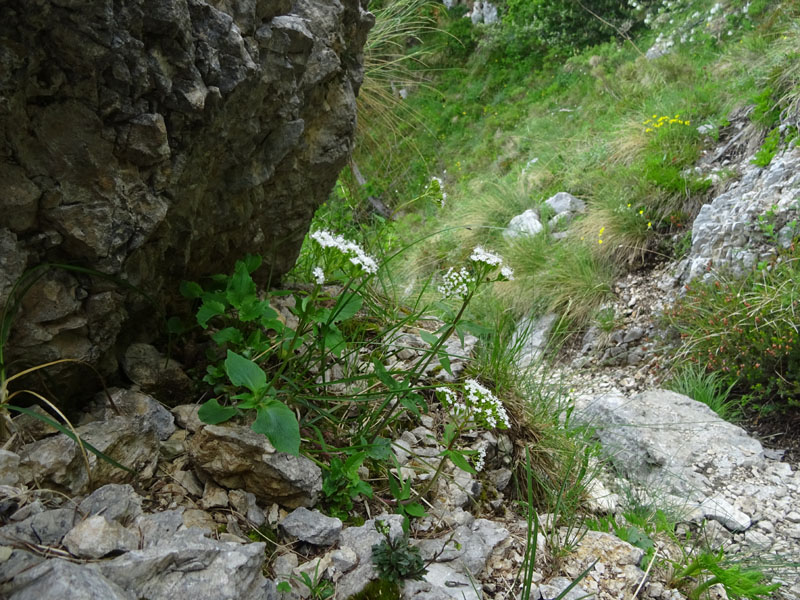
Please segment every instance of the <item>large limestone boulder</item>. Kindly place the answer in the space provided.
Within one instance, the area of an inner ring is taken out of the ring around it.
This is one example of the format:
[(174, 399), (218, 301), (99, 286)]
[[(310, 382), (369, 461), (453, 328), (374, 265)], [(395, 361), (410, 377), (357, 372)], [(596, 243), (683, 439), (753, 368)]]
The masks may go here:
[(225, 426), (207, 425), (188, 441), (187, 449), (193, 465), (211, 477), (218, 484), (229, 489), (242, 489), (255, 495), (257, 499), (266, 504), (275, 502), (290, 508), (313, 506), (322, 490), (322, 470), (306, 457), (277, 452), (265, 436), (254, 432), (247, 427), (231, 425)]
[[(138, 285), (171, 312), (179, 281), (227, 270), (245, 253), (262, 253), (268, 264), (261, 272), (278, 276), (292, 266), (315, 208), (325, 199), (352, 148), (356, 114), (355, 97), (362, 79), (362, 48), (373, 19), (364, 0), (63, 0), (10, 0), (4, 3), (0, 23), (0, 194), (0, 308), (6, 302), (12, 283), (26, 269), (46, 261), (76, 263)], [(13, 354), (38, 362), (68, 357), (97, 361), (109, 352), (131, 315), (155, 313), (139, 295), (108, 281), (73, 273), (50, 272), (28, 292), (11, 346)], [(158, 331), (139, 320), (130, 336), (147, 337)]]

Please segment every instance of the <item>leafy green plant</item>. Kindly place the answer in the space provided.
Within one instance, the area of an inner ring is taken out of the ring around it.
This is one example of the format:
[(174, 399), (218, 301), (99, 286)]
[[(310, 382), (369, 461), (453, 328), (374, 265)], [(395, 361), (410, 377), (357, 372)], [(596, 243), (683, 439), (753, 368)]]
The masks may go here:
[(776, 127), (767, 134), (761, 146), (751, 161), (752, 164), (761, 167), (765, 167), (769, 165), (777, 152), (781, 137), (780, 129)]
[(375, 528), (385, 537), (382, 541), (372, 547), (372, 560), (378, 572), (380, 578), (389, 582), (399, 584), (407, 580), (422, 580), (427, 572), (427, 569), (418, 548), (409, 544), (409, 537), (405, 534), (392, 538), (388, 523), (376, 519)]
[[(295, 575), (291, 575), (292, 579), (307, 588), (309, 597), (313, 600), (327, 600), (333, 596), (335, 592), (335, 587), (333, 582), (320, 576), (319, 569), (320, 561), (317, 561), (313, 576), (306, 572), (301, 572), (299, 576)], [(283, 581), (277, 584), (277, 591), (288, 594), (292, 592), (291, 584), (287, 581)]]
[(800, 351), (796, 313), (800, 295), (800, 266), (795, 249), (790, 249), (768, 268), (755, 269), (741, 279), (720, 273), (710, 282), (695, 281), (690, 284), (686, 294), (666, 316), (680, 333), (683, 343), (680, 355), (683, 359), (700, 366), (703, 371), (717, 373), (722, 391), (729, 386), (746, 397), (750, 408), (772, 409), (796, 405), (799, 391), (797, 381), (800, 374)]
[(268, 438), (277, 451), (298, 455), (300, 440), (299, 424), (295, 415), (290, 408), (276, 397), (277, 391), (268, 383), (266, 373), (255, 363), (228, 349), (228, 354), (224, 364), (224, 370), (234, 388), (246, 388), (231, 398), (237, 402), (232, 406), (222, 406), (217, 399), (212, 399), (203, 404), (198, 412), (199, 417), (204, 423), (217, 424), (224, 422), (245, 411), (255, 411), (256, 417), (250, 428), (255, 432), (263, 434)]
[(715, 553), (709, 552), (702, 552), (692, 558), (688, 565), (678, 571), (672, 579), (675, 585), (688, 587), (690, 591), (688, 596), (690, 600), (698, 600), (707, 589), (713, 585), (722, 584), (729, 598), (745, 598), (753, 600), (770, 597), (771, 592), (779, 588), (781, 584), (768, 584), (762, 583), (766, 578), (763, 572), (755, 569), (743, 569), (740, 565), (726, 564), (724, 550)]
[(548, 1), (544, 0), (508, 0), (506, 21), (516, 27), (530, 27), (548, 44), (560, 49), (575, 50), (610, 39), (615, 33), (615, 27), (629, 29), (633, 20), (633, 12), (627, 5), (609, 0), (584, 4), (567, 0)]
[(357, 452), (348, 457), (344, 462), (337, 457), (333, 457), (324, 473), (322, 491), (325, 498), (325, 503), (329, 513), (344, 520), (350, 517), (353, 507), (353, 500), (360, 495), (371, 498), (373, 494), (372, 487), (361, 479), (359, 475), (359, 469), (367, 455), (366, 452)]

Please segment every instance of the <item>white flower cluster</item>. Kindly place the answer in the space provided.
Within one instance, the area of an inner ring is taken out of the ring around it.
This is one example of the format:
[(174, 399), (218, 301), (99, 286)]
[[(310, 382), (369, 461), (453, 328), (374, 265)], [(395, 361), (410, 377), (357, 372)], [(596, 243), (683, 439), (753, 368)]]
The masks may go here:
[(506, 429), (510, 427), (508, 416), (500, 400), (489, 390), (473, 379), (467, 379), (464, 385), (464, 403), (469, 411), (471, 411), (473, 420), (477, 422), (483, 422), (490, 428), (497, 428)]
[(486, 449), (486, 445), (481, 445), (477, 451), (477, 457), (474, 464), (474, 469), (478, 472), (482, 471), (485, 465)]
[(480, 262), (490, 266), (501, 267), (500, 272), (503, 277), (508, 280), (514, 280), (513, 269), (510, 267), (503, 265), (503, 258), (499, 255), (491, 252), (485, 249), (481, 246), (476, 246), (470, 256), (470, 260), (474, 262)]
[(463, 401), (459, 402), (455, 390), (445, 387), (436, 388), (440, 399), (457, 417), (464, 417), (473, 423), (491, 429), (497, 428), (508, 429), (511, 425), (507, 414), (500, 400), (489, 390), (473, 379), (467, 379), (464, 385)]
[(491, 266), (498, 266), (502, 265), (503, 261), (502, 257), (486, 250), (481, 246), (475, 246), (469, 260), (476, 262), (481, 262)]
[(313, 233), (309, 236), (324, 248), (336, 248), (346, 256), (352, 264), (360, 267), (365, 273), (372, 274), (376, 273), (378, 269), (377, 263), (374, 258), (366, 254), (358, 244), (347, 240), (340, 235), (334, 235), (326, 230), (319, 230)]
[(454, 296), (459, 296), (463, 298), (467, 296), (469, 292), (469, 284), (474, 283), (475, 278), (469, 274), (466, 268), (462, 267), (459, 271), (455, 271), (451, 266), (443, 277), (441, 286), (440, 284), (437, 289), (444, 299)]
[(318, 266), (313, 268), (312, 273), (317, 284), (321, 285), (325, 283), (325, 275), (323, 269)]
[(441, 394), (440, 398), (445, 405), (449, 407), (454, 406), (458, 404), (456, 392), (452, 388), (448, 387), (440, 387), (435, 389), (437, 393)]

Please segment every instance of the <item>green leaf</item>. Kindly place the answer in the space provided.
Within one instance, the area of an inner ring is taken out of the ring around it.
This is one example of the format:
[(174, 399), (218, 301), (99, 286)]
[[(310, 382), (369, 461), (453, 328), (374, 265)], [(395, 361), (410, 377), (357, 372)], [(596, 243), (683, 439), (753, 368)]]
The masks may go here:
[(252, 273), (260, 267), (262, 263), (262, 257), (258, 255), (247, 254), (242, 261), (246, 268), (249, 273)]
[(299, 454), (300, 439), (299, 424), (293, 412), (282, 402), (275, 400), (258, 409), (256, 419), (251, 427), (254, 432), (266, 435), (277, 451), (295, 455)]
[(334, 326), (336, 325), (331, 325), (325, 328), (324, 341), (325, 347), (338, 358), (345, 346), (345, 341), (343, 336), (339, 329)]
[(445, 370), (449, 375), (453, 376), (453, 373), (451, 369), (451, 365), (449, 356), (446, 352), (442, 351), (443, 352), (439, 352), (439, 359), (440, 363)]
[(372, 459), (377, 460), (388, 460), (391, 455), (391, 441), (384, 437), (378, 436), (370, 446), (367, 451), (367, 456)]
[(222, 407), (216, 399), (210, 399), (202, 405), (198, 411), (198, 417), (205, 423), (215, 425), (229, 420), (238, 413), (237, 409), (232, 407)]
[(252, 302), (256, 297), (256, 286), (247, 268), (246, 264), (242, 261), (237, 261), (234, 273), (229, 280), (226, 290), (226, 297), (229, 303), (237, 309), (245, 305), (248, 301)]
[(220, 345), (227, 343), (233, 343), (239, 345), (243, 344), (243, 336), (241, 331), (234, 327), (227, 327), (214, 333), (211, 337), (214, 342)]
[(276, 589), (278, 592), (287, 594), (291, 592), (292, 590), (290, 583), (286, 581), (281, 581), (281, 582), (277, 584)]
[(373, 498), (373, 490), (371, 486), (366, 482), (359, 480), (353, 488), (350, 495), (354, 498), (358, 495), (362, 495), (368, 498)]
[(333, 312), (334, 316), (333, 321), (338, 322), (347, 320), (353, 317), (360, 309), (362, 307), (363, 301), (362, 297), (356, 293), (351, 293), (346, 296), (340, 297)]
[(222, 302), (206, 299), (198, 310), (196, 317), (198, 324), (204, 329), (208, 327), (208, 322), (211, 318), (225, 314), (226, 306)]
[(427, 412), (427, 405), (424, 398), (420, 395), (416, 393), (409, 393), (400, 397), (400, 401), (401, 405), (418, 417), (421, 413)]
[(185, 332), (187, 329), (180, 318), (176, 316), (172, 316), (167, 321), (167, 329), (168, 333), (175, 335), (179, 335)]
[(421, 518), (427, 516), (424, 508), (421, 504), (417, 503), (411, 503), (409, 504), (403, 505), (403, 511), (407, 514), (413, 517)]
[(403, 496), (403, 489), (401, 489), (401, 485), (393, 475), (389, 475), (388, 480), (391, 495), (397, 500), (405, 499)]
[(239, 409), (246, 410), (251, 410), (259, 407), (262, 403), (263, 400), (249, 392), (241, 394), (238, 394), (232, 397), (233, 400), (239, 400), (239, 403), (235, 406)]
[(453, 440), (456, 432), (455, 425), (451, 423), (447, 423), (445, 426), (443, 436), (443, 444), (448, 447)]
[(448, 451), (443, 452), (443, 455), (450, 459), (456, 467), (468, 473), (473, 474), (477, 473), (473, 467), (469, 463), (460, 452), (456, 451)]
[(245, 387), (257, 395), (265, 390), (266, 386), (266, 375), (262, 369), (255, 363), (228, 349), (226, 359), (224, 363), (226, 372), (231, 382), (236, 386), (241, 386)]
[(461, 320), (458, 325), (464, 330), (469, 332), (478, 337), (485, 337), (493, 332), (492, 329), (467, 320)]
[(388, 372), (382, 362), (376, 359), (373, 359), (373, 363), (376, 375), (380, 381), (386, 385), (389, 390), (396, 390), (399, 386), (398, 382), (395, 381)]
[(201, 297), (203, 293), (202, 287), (198, 284), (194, 282), (190, 281), (182, 281), (179, 287), (179, 291), (182, 296), (188, 299), (196, 299)]
[(357, 476), (357, 472), (366, 456), (366, 452), (357, 452), (347, 458), (342, 467), (342, 471), (351, 477)]
[(260, 322), (267, 320), (276, 319), (278, 313), (270, 306), (269, 302), (260, 300), (254, 297), (242, 305), (239, 310), (239, 315), (240, 319), (247, 322), (257, 320)]
[(433, 346), (438, 342), (438, 338), (433, 334), (425, 330), (420, 330), (420, 335), (421, 339), (431, 346)]

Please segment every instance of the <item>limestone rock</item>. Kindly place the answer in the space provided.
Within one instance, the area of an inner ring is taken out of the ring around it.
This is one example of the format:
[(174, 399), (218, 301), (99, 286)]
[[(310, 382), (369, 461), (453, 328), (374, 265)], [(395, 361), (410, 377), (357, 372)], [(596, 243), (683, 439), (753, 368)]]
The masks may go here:
[[(108, 456), (129, 468), (130, 472), (118, 468), (89, 452), (88, 456), (93, 482), (97, 485), (108, 483), (128, 483), (138, 476), (141, 480), (150, 478), (154, 473), (158, 456), (158, 441), (153, 425), (140, 418), (117, 417), (105, 422), (88, 424), (76, 429), (80, 437)], [(76, 494), (84, 491), (89, 483), (84, 462), (77, 444), (65, 435), (61, 434), (26, 445), (20, 449), (20, 477), (22, 481), (64, 489)]]
[(337, 542), (342, 528), (342, 521), (337, 518), (329, 517), (316, 510), (312, 511), (300, 506), (293, 511), (284, 519), (280, 522), (280, 527), (288, 534), (302, 541), (318, 546), (329, 546)]
[(200, 419), (198, 415), (199, 405), (189, 404), (176, 406), (172, 410), (176, 424), (192, 433), (196, 433), (204, 424)]
[(64, 536), (63, 543), (69, 552), (74, 556), (81, 558), (101, 558), (113, 552), (134, 550), (138, 547), (138, 537), (117, 522), (111, 521), (100, 515), (94, 515), (79, 523)]
[[(169, 359), (163, 355), (152, 345), (141, 343), (135, 343), (130, 345), (126, 351), (122, 361), (123, 370), (129, 379), (140, 386), (142, 390), (153, 393), (163, 401), (173, 405), (182, 399), (189, 397), (193, 383), (175, 360)], [(166, 424), (167, 417), (160, 412), (153, 411), (153, 415), (163, 422), (160, 429), (169, 428)], [(165, 439), (171, 435), (172, 430), (163, 438), (160, 430), (159, 435), (160, 439)], [(169, 415), (169, 425), (172, 425), (171, 415)], [(131, 395), (136, 392), (126, 392)], [(168, 412), (162, 407), (163, 412)], [(143, 400), (139, 399), (140, 405)]]
[(157, 513), (140, 515), (135, 521), (133, 525), (133, 529), (140, 532), (141, 536), (141, 547), (146, 549), (161, 542), (163, 540), (171, 537), (178, 531), (184, 528), (183, 514), (184, 508), (169, 510)]
[(58, 508), (34, 514), (23, 520), (4, 526), (0, 528), (0, 544), (17, 543), (21, 541), (37, 544), (56, 546), (60, 545), (64, 537), (73, 527), (80, 517), (74, 508)]
[(45, 598), (61, 598), (73, 600), (138, 600), (138, 596), (123, 589), (97, 572), (85, 566), (60, 559), (38, 560), (28, 553), (16, 550), (12, 556), (12, 561), (16, 555), (28, 555), (27, 564), (23, 565), (21, 560), (13, 561), (20, 565), (14, 570), (8, 568), (14, 566), (11, 560), (0, 564), (0, 596), (9, 600), (41, 600)]
[[(139, 391), (117, 388), (108, 389), (111, 400), (123, 416), (139, 416), (153, 425), (159, 440), (166, 440), (175, 432), (174, 416), (168, 410), (152, 397)], [(91, 413), (100, 420), (107, 420), (117, 414), (107, 397), (105, 393), (98, 393), (95, 398), (95, 403), (100, 406)]]
[[(577, 398), (575, 417), (594, 427), (604, 449), (617, 469), (641, 484), (653, 486), (665, 492), (701, 501), (713, 488), (710, 476), (723, 479), (738, 467), (756, 465), (763, 461), (761, 444), (748, 436), (742, 429), (721, 419), (706, 405), (674, 392), (662, 390), (651, 390), (629, 398), (616, 394)], [(676, 436), (680, 436), (680, 443), (676, 445)]]
[(505, 237), (514, 238), (522, 235), (526, 235), (530, 236), (538, 234), (544, 228), (539, 219), (538, 212), (534, 209), (529, 209), (518, 215), (512, 218), (508, 226), (503, 233)]
[(372, 554), (372, 547), (385, 538), (375, 528), (375, 520), (385, 521), (389, 525), (391, 540), (403, 535), (402, 526), (402, 516), (385, 514), (365, 522), (363, 526), (346, 528), (342, 531), (340, 541), (340, 549), (349, 549), (356, 553), (358, 565), (353, 569), (342, 576), (337, 585), (335, 599), (344, 600), (359, 592), (372, 580), (377, 578), (377, 572), (371, 560)]
[[(712, 263), (715, 270), (726, 269), (736, 274), (744, 274), (759, 262), (775, 255), (777, 243), (787, 248), (793, 234), (781, 234), (789, 223), (799, 217), (796, 200), (800, 184), (800, 149), (794, 148), (775, 156), (769, 165), (763, 168), (748, 164), (740, 180), (700, 209), (692, 227), (692, 244), (688, 258), (688, 269), (682, 280), (687, 281), (698, 277), (707, 278), (713, 276), (707, 269)], [(771, 231), (774, 239), (767, 235)]]
[(264, 543), (241, 544), (218, 541), (204, 537), (201, 529), (188, 529), (140, 550), (133, 550), (114, 559), (86, 565), (137, 598), (146, 598), (150, 600), (169, 600), (177, 598), (189, 598), (196, 600), (275, 600), (274, 584), (264, 579), (261, 570), (264, 559)]
[(15, 486), (19, 481), (19, 471), (20, 457), (15, 453), (6, 450), (0, 449), (0, 485)]
[[(189, 309), (177, 294), (177, 281), (228, 271), (235, 260), (249, 252), (266, 256), (263, 278), (286, 272), (293, 264), (315, 209), (326, 199), (353, 146), (357, 93), (363, 77), (362, 48), (374, 19), (363, 0), (265, 0), (205, 1), (131, 0), (123, 3), (71, 2), (31, 2), (12, 0), (4, 4), (0, 32), (0, 86), (5, 91), (0, 118), (3, 156), (14, 156), (0, 170), (0, 307), (18, 274), (42, 261), (77, 263), (126, 280), (153, 298), (169, 315)], [(115, 368), (112, 348), (123, 326), (140, 339), (158, 331), (156, 310), (138, 293), (121, 286), (110, 292), (110, 281), (79, 276), (66, 285), (57, 284), (65, 316), (37, 322), (40, 305), (52, 307), (44, 294), (34, 293), (19, 319), (10, 348), (33, 363), (69, 357), (102, 363), (109, 372)]]
[(559, 192), (546, 200), (545, 203), (547, 205), (553, 210), (556, 215), (567, 213), (583, 213), (586, 209), (586, 205), (584, 201), (566, 192)]
[(254, 494), (260, 500), (267, 503), (276, 502), (286, 507), (313, 506), (322, 488), (322, 476), (320, 468), (307, 458), (276, 452), (266, 437), (242, 426), (221, 426), (207, 425), (186, 443), (193, 464), (214, 479), (219, 485), (231, 489), (243, 489)]
[(85, 516), (101, 515), (110, 521), (115, 521), (125, 525), (129, 524), (142, 514), (142, 499), (129, 484), (108, 484), (96, 490), (79, 503), (78, 511)]
[(554, 313), (549, 313), (537, 318), (527, 317), (518, 324), (511, 341), (511, 347), (520, 347), (519, 356), (517, 360), (519, 367), (524, 369), (535, 363), (542, 355), (547, 346), (550, 333), (558, 319), (558, 315)]

